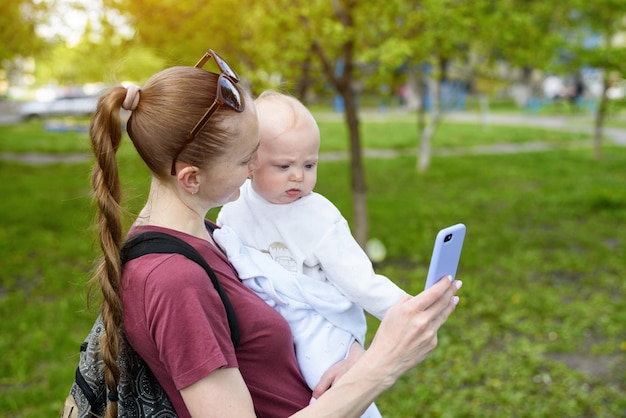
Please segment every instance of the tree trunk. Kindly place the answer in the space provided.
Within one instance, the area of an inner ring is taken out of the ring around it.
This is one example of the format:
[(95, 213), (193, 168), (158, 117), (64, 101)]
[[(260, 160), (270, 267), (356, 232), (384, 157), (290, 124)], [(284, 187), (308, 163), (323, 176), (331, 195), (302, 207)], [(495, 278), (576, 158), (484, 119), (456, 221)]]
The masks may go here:
[[(428, 84), (428, 75), (422, 70), (415, 75), (418, 95), (419, 99), (417, 110), (417, 125), (418, 135), (421, 139), (423, 133), (426, 128), (426, 117), (427, 113), (426, 102), (426, 96), (428, 93), (427, 82)], [(411, 68), (413, 67), (409, 66), (409, 72), (414, 72)]]
[(602, 147), (603, 127), (604, 119), (606, 115), (607, 101), (608, 103), (607, 92), (609, 85), (609, 76), (608, 71), (605, 70), (603, 80), (603, 87), (602, 92), (595, 117), (594, 130), (594, 138), (593, 142), (594, 146), (594, 156), (599, 161), (602, 157)]
[(301, 69), (302, 69), (300, 78), (295, 88), (296, 92), (296, 96), (302, 103), (307, 103), (306, 97), (309, 86), (312, 84), (311, 73), (311, 64), (313, 51), (313, 47), (311, 47), (310, 50), (302, 64)]
[(354, 229), (353, 233), (356, 240), (362, 248), (365, 248), (368, 236), (367, 190), (365, 180), (364, 170), (362, 162), (362, 152), (359, 128), (358, 109), (355, 92), (352, 87), (349, 85), (341, 89), (340, 93), (344, 101), (345, 111), (344, 115), (348, 126), (350, 143), (350, 158), (351, 186), (353, 202), (353, 221)]
[[(317, 41), (313, 41), (312, 50), (320, 58), (324, 71), (344, 101), (344, 114), (348, 126), (350, 142), (351, 186), (353, 201), (353, 235), (360, 246), (365, 249), (368, 236), (368, 223), (366, 189), (364, 171), (362, 163), (362, 154), (359, 127), (358, 108), (353, 78), (354, 60), (354, 39), (349, 39), (343, 45), (342, 57), (334, 64), (330, 61)], [(354, 29), (354, 21), (351, 14), (355, 0), (343, 4), (337, 0), (332, 0), (331, 4), (337, 18), (345, 28)]]
[(423, 173), (429, 168), (432, 155), (432, 138), (435, 132), (440, 119), (439, 92), (440, 86), (429, 77), (429, 82), (432, 100), (431, 109), (431, 116), (426, 127), (420, 134), (420, 144), (418, 150), (418, 155), (417, 168), (418, 172)]

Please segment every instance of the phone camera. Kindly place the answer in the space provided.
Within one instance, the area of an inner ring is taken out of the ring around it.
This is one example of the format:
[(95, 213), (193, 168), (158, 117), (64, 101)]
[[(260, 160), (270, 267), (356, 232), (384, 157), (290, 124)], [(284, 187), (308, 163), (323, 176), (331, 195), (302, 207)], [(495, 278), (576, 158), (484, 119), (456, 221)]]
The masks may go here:
[(452, 234), (449, 234), (445, 236), (444, 241), (445, 242), (447, 242), (451, 240), (452, 238)]

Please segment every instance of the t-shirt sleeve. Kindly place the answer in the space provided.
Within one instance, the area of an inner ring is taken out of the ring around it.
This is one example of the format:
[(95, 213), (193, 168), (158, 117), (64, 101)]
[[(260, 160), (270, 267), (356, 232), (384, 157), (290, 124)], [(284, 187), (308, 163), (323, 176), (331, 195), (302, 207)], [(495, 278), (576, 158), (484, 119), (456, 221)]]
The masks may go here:
[(181, 389), (194, 383), (218, 368), (227, 367), (238, 367), (230, 335), (230, 331), (223, 303), (204, 269), (194, 262), (181, 255), (170, 255), (151, 271), (145, 290), (147, 327), (159, 353), (159, 359), (172, 377), (177, 389)]

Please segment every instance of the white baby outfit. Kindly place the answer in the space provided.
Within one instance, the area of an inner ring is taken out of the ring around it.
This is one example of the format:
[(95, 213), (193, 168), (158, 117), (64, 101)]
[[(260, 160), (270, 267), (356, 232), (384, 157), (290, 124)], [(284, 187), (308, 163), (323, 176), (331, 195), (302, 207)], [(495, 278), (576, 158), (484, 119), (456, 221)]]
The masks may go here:
[[(315, 387), (323, 373), (332, 365), (345, 358), (353, 341), (363, 344), (365, 339), (366, 323), (363, 309), (381, 320), (387, 310), (406, 293), (384, 276), (376, 274), (368, 257), (352, 236), (347, 222), (336, 207), (320, 194), (312, 193), (292, 203), (283, 205), (269, 203), (255, 192), (249, 180), (241, 187), (239, 199), (223, 206), (216, 222), (222, 227), (214, 232), (215, 241), (223, 248), (244, 284), (285, 317), (292, 330), (297, 357), (303, 376), (311, 388)], [(374, 403), (363, 417), (381, 417)]]

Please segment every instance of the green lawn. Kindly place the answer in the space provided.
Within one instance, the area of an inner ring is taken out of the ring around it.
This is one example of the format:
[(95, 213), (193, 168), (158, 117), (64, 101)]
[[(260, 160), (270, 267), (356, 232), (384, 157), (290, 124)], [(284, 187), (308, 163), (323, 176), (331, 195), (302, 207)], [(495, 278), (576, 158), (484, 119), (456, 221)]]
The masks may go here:
[[(0, 152), (22, 153), (27, 152), (52, 153), (90, 153), (89, 137), (87, 132), (88, 120), (71, 119), (46, 121), (37, 120), (15, 125), (0, 125)], [(492, 125), (485, 128), (479, 124), (467, 123), (463, 124), (444, 121), (438, 129), (433, 143), (435, 147), (454, 148), (461, 148), (478, 145), (515, 144), (540, 141), (565, 147), (569, 144), (589, 138), (584, 133), (570, 132), (562, 132), (531, 127), (511, 127)], [(412, 114), (386, 115), (375, 114), (363, 115), (361, 130), (363, 147), (373, 149), (392, 149), (407, 150), (416, 148), (418, 143), (416, 116)], [(347, 151), (349, 146), (347, 129), (340, 116), (333, 114), (325, 114), (318, 117), (322, 139), (321, 152)]]
[[(410, 372), (376, 402), (386, 417), (626, 417), (626, 238), (626, 148), (606, 147), (603, 161), (593, 160), (591, 148), (501, 155), (435, 156), (428, 173), (416, 174), (414, 158), (366, 159), (370, 226), (370, 236), (381, 239), (387, 247), (387, 259), (376, 267), (413, 294), (422, 290), (435, 232), (444, 226), (463, 221), (469, 229), (458, 275), (464, 282), (459, 307), (439, 334), (439, 346), (422, 365)], [(95, 314), (86, 309), (85, 285), (96, 250), (89, 182), (90, 163), (28, 165), (0, 160), (0, 249), (3, 255), (0, 264), (0, 417), (55, 417), (69, 389), (78, 359), (78, 347), (89, 330)], [(492, 126), (487, 133), (478, 126), (444, 124), (438, 131), (433, 145), (459, 148), (503, 142), (574, 141), (584, 137), (526, 128)], [(0, 152), (89, 152), (86, 133), (49, 133), (36, 123), (0, 127)], [(412, 148), (416, 142), (413, 123), (404, 121), (368, 122), (361, 126), (367, 148)], [(147, 173), (126, 141), (119, 157), (130, 221), (142, 204), (148, 185)], [(351, 210), (347, 161), (321, 161), (317, 190), (332, 199), (349, 219)], [(347, 140), (342, 122), (321, 121), (324, 151), (346, 149)], [(600, 372), (608, 364), (605, 375), (593, 376), (576, 370), (588, 361)], [(574, 358), (572, 369), (555, 358)], [(377, 322), (371, 319), (372, 333)]]
[(22, 152), (65, 153), (90, 152), (90, 145), (87, 131), (89, 123), (87, 119), (64, 118), (66, 119), (36, 120), (13, 125), (0, 125), (0, 152)]

